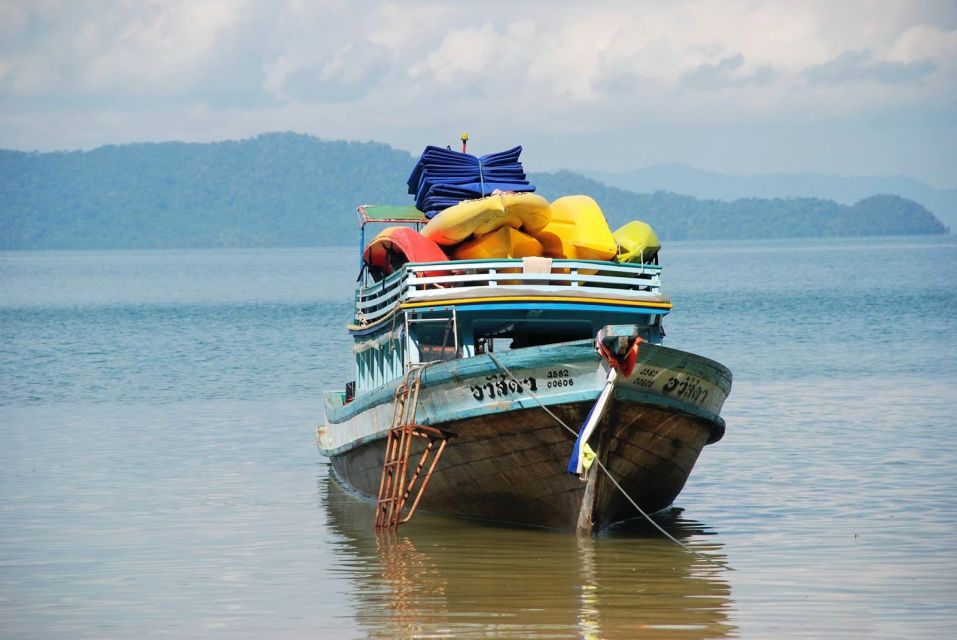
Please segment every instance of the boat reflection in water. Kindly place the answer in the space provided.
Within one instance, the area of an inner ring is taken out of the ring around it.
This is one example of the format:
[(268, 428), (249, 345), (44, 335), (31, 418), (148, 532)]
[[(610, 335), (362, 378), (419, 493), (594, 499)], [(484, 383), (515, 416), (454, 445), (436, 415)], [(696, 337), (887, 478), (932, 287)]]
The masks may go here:
[[(422, 513), (399, 534), (373, 532), (373, 511), (367, 502), (346, 491), (331, 477), (321, 477), (319, 489), (331, 531), (340, 537), (335, 555), (336, 569), (354, 578), (354, 619), (369, 637), (635, 638), (707, 638), (737, 636), (737, 629), (730, 620), (732, 601), (724, 570), (680, 548), (645, 523), (629, 520), (599, 537), (581, 537), (564, 533), (478, 524)], [(705, 526), (677, 515), (660, 523), (674, 536), (718, 561), (726, 560), (718, 545), (700, 540), (709, 533)]]

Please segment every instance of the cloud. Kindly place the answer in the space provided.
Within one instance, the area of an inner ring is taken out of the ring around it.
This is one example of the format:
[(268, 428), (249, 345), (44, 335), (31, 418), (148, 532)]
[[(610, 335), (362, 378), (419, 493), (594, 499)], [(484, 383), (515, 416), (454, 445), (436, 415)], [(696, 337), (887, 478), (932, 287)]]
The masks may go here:
[(282, 80), (280, 93), (283, 97), (304, 102), (339, 102), (353, 100), (380, 89), (380, 84), (388, 75), (391, 69), (392, 57), (390, 51), (385, 47), (366, 41), (359, 41), (350, 44), (327, 60), (319, 64), (302, 67), (288, 73)]
[[(576, 166), (586, 156), (597, 162), (635, 161), (622, 141), (654, 131), (696, 131), (701, 138), (682, 145), (655, 137), (662, 160), (694, 163), (695, 158), (670, 155), (720, 137), (707, 131), (782, 128), (806, 129), (823, 121), (850, 121), (878, 117), (896, 119), (898, 133), (921, 112), (950, 113), (957, 110), (957, 12), (952, 1), (902, 0), (889, 5), (868, 0), (809, 0), (799, 3), (755, 3), (750, 0), (707, 1), (599, 0), (587, 3), (541, 0), (520, 3), (492, 0), (472, 12), (439, 0), (376, 1), (236, 0), (0, 0), (0, 146), (31, 149), (88, 147), (107, 142), (252, 136), (267, 130), (296, 130), (332, 138), (378, 139), (414, 150), (469, 129), (476, 147), (488, 150), (534, 138), (545, 148), (540, 156), (553, 166)], [(757, 132), (755, 145), (727, 149), (728, 165), (763, 147)], [(957, 174), (954, 151), (927, 153)]]
[(892, 85), (919, 82), (935, 71), (937, 66), (933, 61), (926, 59), (902, 62), (883, 60), (875, 60), (869, 51), (847, 51), (837, 57), (822, 64), (810, 67), (803, 73), (811, 84), (839, 84), (869, 81)]
[(715, 64), (703, 64), (690, 71), (683, 73), (680, 77), (678, 83), (684, 88), (700, 90), (714, 90), (751, 85), (762, 86), (767, 84), (776, 76), (776, 72), (769, 66), (765, 65), (746, 73), (741, 73), (744, 63), (744, 56), (739, 53), (732, 56), (724, 58)]
[(15, 99), (34, 106), (55, 104), (128, 105), (139, 107), (151, 101), (193, 103), (200, 101), (255, 104), (250, 95), (259, 92), (262, 80), (255, 57), (261, 52), (262, 31), (269, 26), (250, 18), (254, 8), (223, 0), (174, 0), (167, 3), (49, 2), (34, 3), (26, 11), (27, 27), (20, 33), (17, 45), (9, 51), (0, 51), (0, 99)]
[(454, 82), (461, 73), (478, 73), (486, 70), (493, 58), (501, 38), (495, 27), (490, 22), (478, 26), (455, 30), (447, 34), (437, 48), (430, 52), (428, 56), (408, 71), (414, 77), (429, 72), (433, 80), (442, 83)]

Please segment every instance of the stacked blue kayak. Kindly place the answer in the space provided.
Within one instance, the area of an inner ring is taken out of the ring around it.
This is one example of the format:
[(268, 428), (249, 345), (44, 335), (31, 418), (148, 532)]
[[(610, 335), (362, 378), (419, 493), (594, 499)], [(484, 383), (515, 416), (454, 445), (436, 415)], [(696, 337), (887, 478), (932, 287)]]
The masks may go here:
[(536, 188), (528, 182), (519, 158), (522, 148), (518, 146), (508, 150), (479, 157), (445, 148), (427, 146), (408, 179), (408, 192), (415, 196), (416, 207), (430, 218), (447, 208), (465, 200), (479, 198), (489, 195), (494, 191), (533, 192)]

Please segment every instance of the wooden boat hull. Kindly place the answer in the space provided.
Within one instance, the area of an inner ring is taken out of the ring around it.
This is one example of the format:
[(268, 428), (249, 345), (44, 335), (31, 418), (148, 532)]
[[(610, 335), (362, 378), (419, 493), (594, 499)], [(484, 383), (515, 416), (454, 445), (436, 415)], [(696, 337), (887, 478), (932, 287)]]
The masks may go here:
[[(556, 423), (555, 419), (539, 408), (468, 419), (440, 425), (453, 436), (422, 500), (420, 509), (457, 516), (571, 530), (577, 528), (586, 493), (586, 481), (565, 471), (575, 438)], [(601, 461), (642, 509), (649, 513), (668, 507), (681, 491), (701, 450), (711, 437), (711, 428), (700, 419), (658, 408), (618, 402), (609, 411), (599, 429)], [(379, 439), (331, 459), (335, 474), (358, 493), (374, 499), (379, 486), (386, 441)], [(593, 527), (599, 529), (614, 522), (639, 515), (621, 492), (599, 473), (591, 510)], [(569, 426), (582, 424), (592, 404), (584, 402), (550, 408)]]
[[(444, 430), (452, 436), (419, 508), (452, 515), (561, 529), (597, 529), (638, 514), (625, 495), (593, 464), (587, 473), (588, 481), (566, 471), (578, 430), (605, 383), (605, 372), (588, 341), (511, 351), (492, 358), (481, 356), (442, 364), (424, 374), (417, 421)], [(654, 345), (644, 345), (633, 375), (619, 381), (609, 407), (590, 442), (606, 469), (646, 513), (668, 507), (683, 487), (703, 447), (723, 436), (724, 424), (717, 414), (731, 387), (730, 373), (722, 366), (704, 358)], [(389, 387), (353, 406), (326, 406), (330, 423), (317, 433), (321, 452), (329, 456), (336, 476), (361, 495), (374, 499), (378, 491), (391, 412)], [(537, 403), (544, 403), (568, 428), (564, 427)], [(512, 379), (499, 372), (499, 364), (509, 369)]]

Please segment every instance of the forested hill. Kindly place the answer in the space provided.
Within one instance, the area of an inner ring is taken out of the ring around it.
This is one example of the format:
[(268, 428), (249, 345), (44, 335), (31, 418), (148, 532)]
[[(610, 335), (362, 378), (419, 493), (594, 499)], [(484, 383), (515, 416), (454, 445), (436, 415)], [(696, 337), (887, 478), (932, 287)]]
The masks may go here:
[(918, 203), (895, 195), (874, 195), (849, 206), (827, 200), (812, 198), (740, 199), (729, 202), (721, 200), (704, 200), (668, 192), (636, 193), (607, 186), (576, 173), (564, 172), (534, 175), (531, 179), (541, 193), (550, 198), (567, 193), (588, 193), (598, 200), (613, 227), (637, 217), (649, 222), (664, 239), (754, 239), (767, 238), (939, 234), (948, 233), (948, 228), (930, 212)]
[[(87, 152), (28, 153), (0, 150), (0, 249), (37, 249), (349, 245), (357, 239), (355, 206), (364, 203), (412, 204), (404, 185), (416, 158), (382, 144), (328, 141), (293, 133), (277, 133), (246, 140), (204, 144), (194, 143), (133, 144), (103, 147)], [(664, 239), (775, 238), (779, 237), (947, 233), (943, 224), (919, 204), (894, 196), (873, 196), (850, 206), (816, 198), (746, 199), (729, 202), (705, 200), (670, 193), (638, 194), (608, 186), (572, 172), (534, 173), (529, 178), (549, 199), (572, 193), (588, 193), (600, 203), (613, 227), (636, 217), (649, 221)]]

